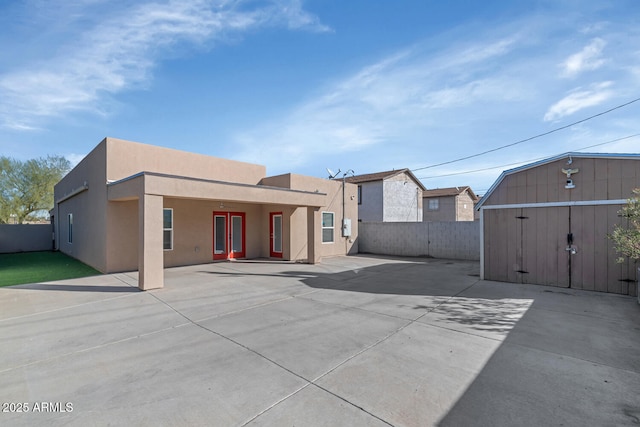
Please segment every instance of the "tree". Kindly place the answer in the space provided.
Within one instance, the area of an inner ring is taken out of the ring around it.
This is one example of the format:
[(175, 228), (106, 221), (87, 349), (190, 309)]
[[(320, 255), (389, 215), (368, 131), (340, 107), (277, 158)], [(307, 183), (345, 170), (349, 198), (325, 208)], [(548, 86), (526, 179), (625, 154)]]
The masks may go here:
[[(628, 227), (624, 227), (616, 225), (610, 238), (615, 242), (616, 251), (623, 256), (632, 259), (636, 261), (640, 260), (640, 188), (633, 189), (633, 196), (628, 200), (628, 204), (622, 208), (619, 212), (621, 216), (628, 219)], [(617, 262), (624, 262), (624, 258), (620, 257)]]
[(0, 223), (7, 223), (14, 222), (21, 223), (35, 218), (40, 214), (51, 209), (54, 203), (54, 186), (70, 169), (71, 165), (69, 161), (61, 156), (51, 156), (23, 161), (17, 160), (2, 156), (0, 160)]

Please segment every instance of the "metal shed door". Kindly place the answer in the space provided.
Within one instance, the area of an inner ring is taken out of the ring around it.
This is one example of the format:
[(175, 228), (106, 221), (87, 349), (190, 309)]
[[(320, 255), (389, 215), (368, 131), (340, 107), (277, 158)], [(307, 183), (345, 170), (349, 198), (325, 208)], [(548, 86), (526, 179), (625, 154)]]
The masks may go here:
[(570, 231), (569, 217), (570, 207), (552, 207), (550, 208), (530, 208), (520, 209), (520, 214), (515, 218), (520, 224), (520, 232), (521, 264), (520, 283), (528, 283), (562, 287), (570, 287), (570, 254), (566, 249), (568, 235)]
[(485, 249), (485, 279), (490, 280), (537, 284), (633, 295), (636, 276), (633, 263), (627, 262), (620, 264), (616, 263), (617, 254), (608, 236), (615, 224), (626, 220), (617, 216), (620, 205), (591, 205), (587, 206), (524, 208), (486, 210), (484, 223)]
[(484, 211), (485, 265), (485, 278), (489, 280), (539, 284), (563, 287), (569, 287), (569, 253), (565, 251), (567, 234), (569, 229), (569, 207), (558, 207), (556, 208), (521, 208), (488, 210)]
[(634, 287), (635, 283), (634, 265), (627, 260), (620, 264), (616, 262), (618, 255), (615, 251), (613, 243), (607, 236), (613, 231), (613, 225), (628, 221), (624, 218), (619, 217), (617, 213), (621, 205), (599, 205), (595, 206), (572, 206), (570, 212), (570, 225), (576, 251), (571, 256), (571, 288), (623, 294), (635, 294)]

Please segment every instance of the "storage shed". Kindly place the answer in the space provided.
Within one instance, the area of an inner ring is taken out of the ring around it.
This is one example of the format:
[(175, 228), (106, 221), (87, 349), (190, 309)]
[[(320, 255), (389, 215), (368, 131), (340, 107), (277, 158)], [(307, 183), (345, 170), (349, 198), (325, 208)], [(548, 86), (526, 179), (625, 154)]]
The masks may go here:
[(546, 285), (631, 295), (636, 295), (636, 267), (633, 260), (617, 263), (618, 255), (609, 236), (615, 224), (623, 224), (626, 220), (617, 213), (632, 195), (632, 189), (640, 187), (640, 154), (611, 154), (567, 153), (503, 172), (476, 206), (480, 211), (481, 279)]

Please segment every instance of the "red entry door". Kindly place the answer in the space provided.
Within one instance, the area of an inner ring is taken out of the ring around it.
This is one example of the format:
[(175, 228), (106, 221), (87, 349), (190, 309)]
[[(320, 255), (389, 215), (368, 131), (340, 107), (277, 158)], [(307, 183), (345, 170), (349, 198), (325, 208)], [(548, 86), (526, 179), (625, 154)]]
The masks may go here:
[(270, 257), (283, 258), (283, 217), (282, 212), (270, 212)]
[(213, 260), (240, 258), (244, 258), (246, 253), (245, 246), (245, 213), (239, 212), (217, 212), (213, 211)]

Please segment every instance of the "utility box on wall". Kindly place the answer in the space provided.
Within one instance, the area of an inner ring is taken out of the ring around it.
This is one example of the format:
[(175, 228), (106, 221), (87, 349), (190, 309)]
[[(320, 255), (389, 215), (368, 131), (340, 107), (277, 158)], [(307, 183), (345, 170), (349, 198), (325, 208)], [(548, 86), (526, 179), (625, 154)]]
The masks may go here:
[(349, 219), (343, 219), (342, 232), (342, 236), (345, 237), (350, 237), (351, 235), (351, 220)]

